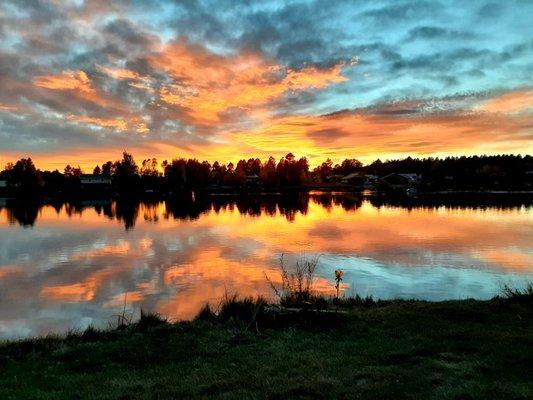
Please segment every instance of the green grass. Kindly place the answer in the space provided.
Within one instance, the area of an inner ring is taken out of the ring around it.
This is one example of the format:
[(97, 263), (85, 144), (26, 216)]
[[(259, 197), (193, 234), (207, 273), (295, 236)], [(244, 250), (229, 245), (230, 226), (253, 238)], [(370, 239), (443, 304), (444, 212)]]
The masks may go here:
[(215, 398), (232, 399), (533, 399), (533, 310), (531, 299), (501, 298), (485, 302), (470, 300), (433, 303), (417, 301), (398, 301), (355, 304), (343, 314), (303, 312), (281, 318), (268, 316), (264, 302), (230, 300), (218, 314), (206, 309), (199, 318), (189, 323), (170, 324), (160, 317), (147, 314), (137, 323), (118, 330), (100, 331), (92, 328), (80, 334), (4, 343), (0, 345), (0, 399), (185, 399)]

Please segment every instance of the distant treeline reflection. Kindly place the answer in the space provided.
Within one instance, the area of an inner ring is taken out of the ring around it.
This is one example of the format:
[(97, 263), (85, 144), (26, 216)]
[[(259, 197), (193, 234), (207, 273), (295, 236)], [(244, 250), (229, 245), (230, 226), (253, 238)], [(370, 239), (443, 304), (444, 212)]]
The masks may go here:
[(120, 199), (116, 200), (86, 200), (74, 202), (59, 201), (46, 203), (40, 202), (25, 202), (9, 200), (0, 205), (0, 211), (5, 210), (10, 224), (18, 224), (25, 227), (33, 226), (39, 217), (40, 211), (44, 206), (54, 208), (58, 214), (63, 213), (68, 216), (81, 215), (87, 210), (92, 209), (99, 215), (103, 215), (110, 219), (123, 222), (126, 229), (132, 229), (139, 219), (156, 222), (160, 219), (171, 220), (195, 220), (205, 213), (237, 210), (241, 215), (258, 216), (269, 216), (282, 215), (289, 221), (294, 221), (296, 214), (307, 215), (310, 201), (323, 207), (328, 210), (338, 206), (347, 211), (354, 211), (361, 207), (364, 201), (368, 201), (373, 207), (399, 207), (408, 209), (421, 208), (435, 208), (439, 207), (469, 209), (496, 209), (502, 210), (533, 206), (533, 198), (529, 196), (505, 195), (483, 196), (449, 196), (409, 198), (403, 197), (377, 196), (366, 197), (360, 194), (326, 192), (320, 193), (304, 192), (258, 195), (198, 195), (193, 192), (161, 200)]

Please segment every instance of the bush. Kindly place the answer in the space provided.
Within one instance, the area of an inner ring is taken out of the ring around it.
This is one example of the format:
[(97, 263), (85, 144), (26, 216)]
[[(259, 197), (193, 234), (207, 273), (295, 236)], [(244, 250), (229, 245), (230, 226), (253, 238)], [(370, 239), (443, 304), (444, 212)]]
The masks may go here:
[(287, 265), (283, 253), (280, 258), (280, 264), (282, 284), (280, 288), (276, 287), (270, 279), (265, 275), (275, 293), (278, 297), (281, 305), (288, 306), (304, 306), (309, 305), (312, 295), (315, 274), (318, 266), (319, 256), (308, 257), (304, 256), (296, 260), (296, 263), (291, 266)]
[(168, 324), (168, 320), (157, 313), (145, 312), (142, 308), (141, 310), (140, 317), (139, 321), (135, 325), (135, 327), (141, 330), (141, 331)]
[(263, 298), (259, 297), (255, 299), (251, 297), (240, 299), (239, 300), (237, 295), (229, 296), (226, 295), (221, 304), (218, 314), (218, 319), (224, 322), (232, 319), (245, 322), (250, 323), (256, 320), (258, 315), (263, 311), (267, 303)]

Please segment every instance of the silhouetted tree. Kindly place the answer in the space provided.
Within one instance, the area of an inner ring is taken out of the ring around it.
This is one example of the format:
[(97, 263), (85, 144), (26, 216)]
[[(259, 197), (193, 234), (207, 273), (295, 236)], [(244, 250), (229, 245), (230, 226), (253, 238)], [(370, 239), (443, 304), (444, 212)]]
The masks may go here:
[(235, 179), (234, 183), (237, 185), (241, 186), (245, 184), (246, 183), (247, 169), (247, 162), (244, 160), (239, 160), (235, 169)]
[(138, 188), (139, 177), (138, 172), (139, 168), (135, 162), (133, 157), (129, 152), (124, 151), (122, 160), (116, 161), (113, 166), (114, 171), (113, 176), (114, 182), (118, 190), (122, 192), (128, 192), (137, 191), (139, 187)]
[(156, 158), (151, 158), (153, 159), (147, 159), (143, 160), (142, 165), (140, 171), (141, 176), (150, 177), (156, 177), (160, 175), (158, 168), (158, 163)]
[(164, 176), (167, 182), (167, 184), (170, 190), (181, 190), (185, 188), (187, 183), (186, 168), (186, 161), (183, 159), (175, 159), (168, 163), (168, 162), (164, 164)]
[(68, 178), (78, 178), (82, 175), (83, 171), (82, 170), (79, 166), (77, 167), (72, 167), (68, 164), (65, 168), (64, 171), (64, 175)]
[(109, 161), (108, 161), (104, 163), (101, 168), (101, 174), (106, 176), (111, 177), (114, 171), (114, 166), (113, 162)]
[(333, 164), (332, 160), (328, 158), (325, 162), (323, 162), (313, 170), (312, 174), (315, 179), (314, 180), (320, 183), (327, 182), (329, 177), (330, 177), (333, 172)]
[(342, 175), (344, 176), (354, 172), (357, 172), (362, 170), (363, 164), (359, 161), (355, 159), (344, 159), (341, 164), (336, 164), (334, 168), (333, 169), (333, 173), (336, 174)]
[(280, 160), (277, 166), (276, 170), (280, 184), (286, 186), (294, 186), (302, 184), (306, 182), (309, 174), (309, 164), (307, 159), (303, 157), (296, 161), (295, 157), (292, 153), (288, 153), (285, 157)]
[(268, 160), (262, 167), (260, 171), (260, 177), (263, 184), (268, 187), (277, 186), (279, 182), (278, 176), (276, 170), (276, 164), (275, 159), (271, 156)]
[(16, 188), (20, 192), (26, 192), (38, 191), (43, 183), (41, 173), (35, 166), (30, 157), (26, 159), (22, 158), (14, 164), (8, 164), (3, 172), (3, 176), (7, 179), (9, 185)]

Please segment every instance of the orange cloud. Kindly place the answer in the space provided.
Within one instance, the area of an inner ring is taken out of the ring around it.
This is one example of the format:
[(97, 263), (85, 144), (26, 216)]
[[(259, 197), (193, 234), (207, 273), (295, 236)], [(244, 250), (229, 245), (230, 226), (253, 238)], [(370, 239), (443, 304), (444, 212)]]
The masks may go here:
[(129, 128), (134, 130), (138, 133), (145, 134), (151, 131), (144, 122), (141, 122), (141, 119), (137, 117), (130, 118), (129, 120), (122, 118), (110, 119), (84, 116), (70, 115), (66, 116), (66, 120), (72, 121), (78, 123), (86, 124), (103, 128), (109, 128), (121, 132), (128, 130)]
[(245, 53), (232, 57), (223, 57), (209, 53), (203, 49), (195, 48), (182, 42), (178, 42), (166, 47), (163, 52), (151, 58), (151, 62), (154, 67), (166, 71), (173, 79), (173, 83), (160, 88), (159, 93), (161, 100), (166, 103), (183, 107), (192, 118), (198, 122), (209, 123), (220, 121), (222, 113), (231, 109), (247, 110), (260, 107), (278, 98), (288, 91), (296, 91), (312, 89), (322, 89), (334, 83), (339, 83), (347, 80), (341, 75), (343, 64), (339, 64), (327, 69), (321, 70), (314, 67), (308, 67), (298, 71), (268, 62), (257, 54)]
[(393, 114), (383, 115), (369, 111), (360, 112), (345, 112), (322, 116), (300, 115), (285, 116), (264, 121), (261, 126), (251, 130), (227, 132), (227, 140), (243, 144), (253, 149), (253, 153), (269, 153), (279, 155), (289, 150), (297, 154), (306, 155), (312, 159), (319, 161), (328, 157), (337, 160), (352, 154), (366, 162), (379, 157), (383, 158), (416, 155), (420, 156), (429, 155), (488, 153), (504, 152), (519, 148), (525, 153), (533, 151), (530, 127), (530, 115), (464, 112), (460, 113), (399, 115)]
[(118, 80), (131, 80), (134, 82), (129, 82), (128, 84), (133, 87), (144, 90), (149, 91), (154, 91), (149, 85), (151, 80), (149, 76), (143, 76), (132, 70), (114, 67), (110, 67), (98, 66), (98, 67), (102, 72), (111, 77)]
[(69, 95), (73, 95), (86, 101), (105, 107), (117, 107), (118, 109), (122, 109), (121, 102), (114, 100), (108, 100), (103, 98), (94, 88), (91, 80), (87, 74), (82, 70), (76, 71), (67, 70), (59, 74), (39, 76), (32, 81), (34, 85), (46, 89), (56, 91), (68, 91)]
[(4, 104), (0, 103), (0, 111), (7, 111), (12, 112), (10, 111), (15, 111), (19, 110), (19, 107), (15, 105)]
[(115, 67), (109, 67), (99, 66), (99, 69), (106, 74), (111, 77), (115, 79), (140, 79), (141, 77), (139, 74), (134, 71), (129, 70)]
[(127, 122), (122, 119), (106, 119), (83, 116), (68, 115), (67, 120), (76, 122), (81, 123), (93, 125), (106, 128), (110, 128), (114, 129), (118, 131), (125, 131), (127, 128)]
[(509, 113), (522, 111), (524, 110), (533, 108), (533, 90), (527, 90), (525, 91), (516, 91), (504, 94), (504, 95), (491, 99), (482, 104), (479, 109), (484, 111)]
[(85, 71), (73, 71), (67, 70), (58, 75), (48, 75), (36, 77), (33, 81), (34, 85), (44, 88), (54, 90), (79, 90), (83, 92), (91, 93), (95, 91), (91, 86), (91, 82)]
[(147, 81), (143, 81), (141, 82), (129, 82), (128, 85), (135, 88), (149, 92), (154, 92), (154, 88), (150, 87)]
[(93, 299), (97, 285), (94, 281), (78, 283), (68, 285), (54, 286), (44, 287), (41, 291), (41, 296), (56, 301), (78, 302), (83, 301), (89, 301)]

